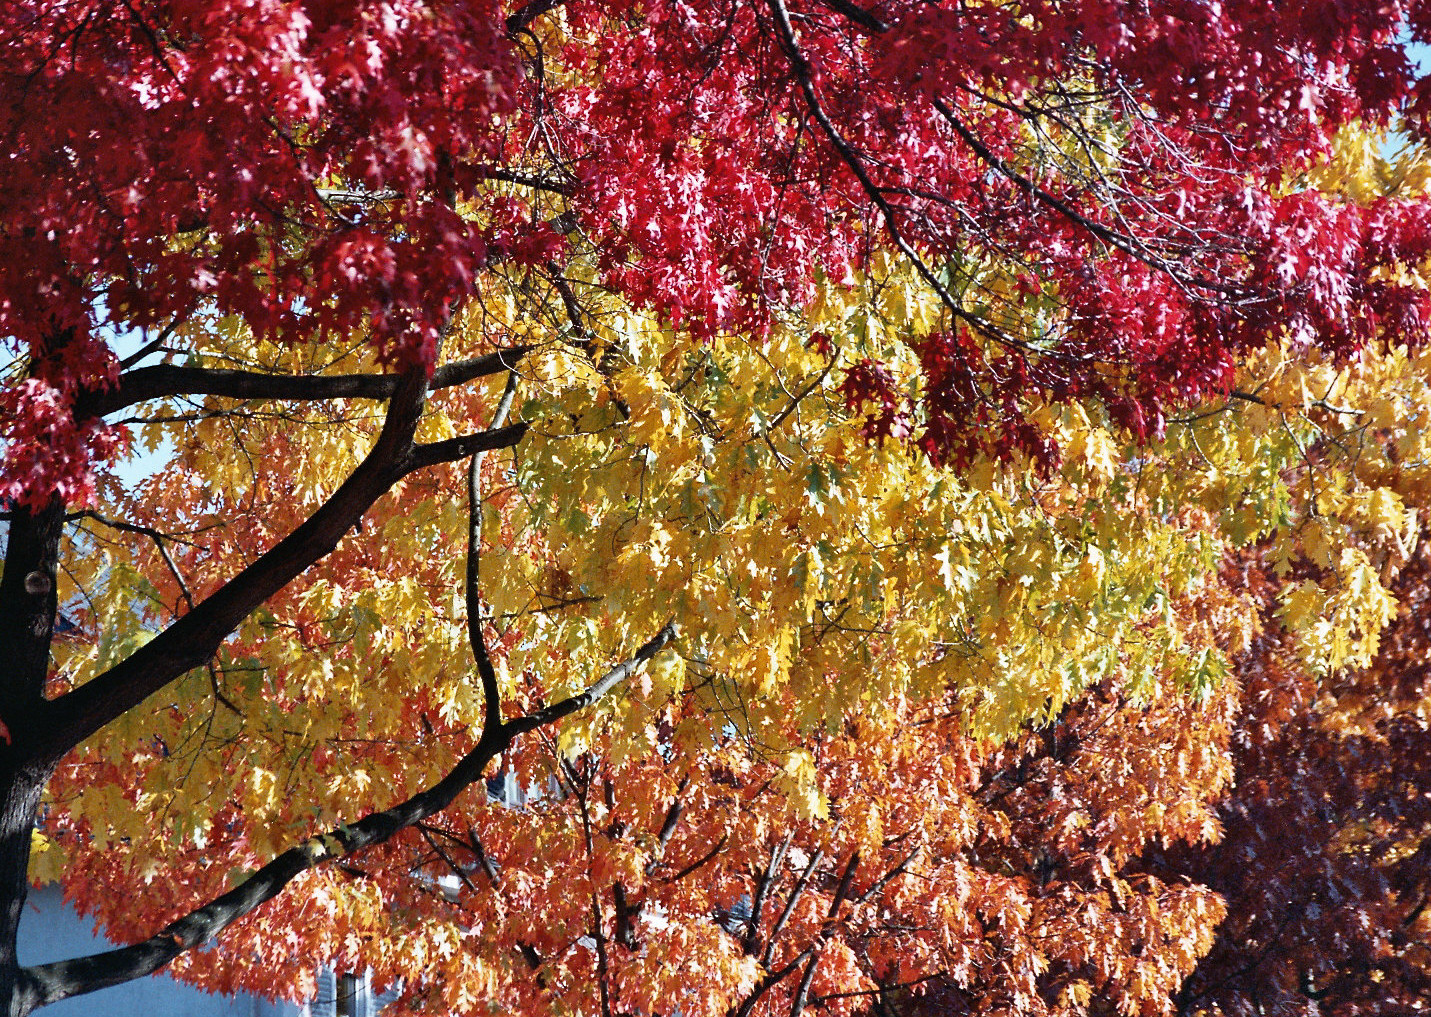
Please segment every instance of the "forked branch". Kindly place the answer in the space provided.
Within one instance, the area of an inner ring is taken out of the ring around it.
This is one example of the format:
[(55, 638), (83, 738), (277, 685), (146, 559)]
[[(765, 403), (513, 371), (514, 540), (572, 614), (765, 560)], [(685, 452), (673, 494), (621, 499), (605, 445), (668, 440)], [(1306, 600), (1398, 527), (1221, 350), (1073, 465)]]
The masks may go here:
[(202, 602), (124, 660), (92, 680), (41, 707), (43, 733), (36, 740), (36, 757), (54, 761), (75, 745), (190, 670), (203, 665), (244, 618), (311, 566), (331, 552), (368, 509), (402, 477), (426, 466), (458, 460), (481, 450), (517, 444), (527, 428), (520, 424), (430, 444), (412, 444), (429, 382), (420, 368), (408, 373), (391, 401), (383, 427), (371, 451), (336, 491), (304, 522)]
[(675, 625), (668, 623), (628, 659), (616, 665), (580, 693), (508, 723), (486, 724), (476, 744), (438, 783), (398, 804), (310, 838), (280, 854), (230, 891), (183, 916), (143, 942), (79, 958), (22, 968), (20, 978), (24, 1005), (28, 1010), (149, 975), (186, 951), (205, 942), (280, 893), (300, 873), (379, 844), (447, 808), (461, 792), (481, 780), (485, 767), (520, 735), (592, 705), (668, 645), (675, 636)]

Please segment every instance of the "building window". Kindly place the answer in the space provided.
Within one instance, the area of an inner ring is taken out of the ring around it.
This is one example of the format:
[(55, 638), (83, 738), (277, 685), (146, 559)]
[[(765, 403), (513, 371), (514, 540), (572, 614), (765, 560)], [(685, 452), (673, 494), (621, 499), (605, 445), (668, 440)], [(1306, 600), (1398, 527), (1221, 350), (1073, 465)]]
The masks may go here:
[(371, 1009), (366, 979), (351, 973), (341, 973), (335, 980), (335, 1017), (368, 1017)]

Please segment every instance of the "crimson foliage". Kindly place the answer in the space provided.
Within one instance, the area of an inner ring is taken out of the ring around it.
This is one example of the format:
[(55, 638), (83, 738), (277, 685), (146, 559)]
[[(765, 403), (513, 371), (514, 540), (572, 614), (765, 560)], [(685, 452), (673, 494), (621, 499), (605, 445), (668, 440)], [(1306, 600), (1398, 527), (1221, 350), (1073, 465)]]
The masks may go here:
[[(1237, 357), (1279, 328), (1338, 351), (1355, 348), (1376, 332), (1420, 340), (1428, 295), (1389, 280), (1377, 267), (1418, 261), (1429, 252), (1425, 203), (1386, 202), (1360, 209), (1282, 183), (1352, 120), (1381, 125), (1401, 109), (1418, 130), (1431, 104), (1403, 49), (1431, 25), (1423, 3), (1054, 0), (972, 5), (889, 0), (864, 8), (845, 0), (699, 4), (535, 0), (510, 13), (491, 0), (44, 2), (9, 5), (0, 18), (0, 133), (11, 156), (0, 162), (0, 335), (34, 358), (31, 376), (4, 396), (5, 496), (28, 503), (86, 492), (91, 456), (111, 454), (123, 435), (102, 424), (84, 398), (117, 372), (101, 328), (167, 328), (203, 306), (242, 316), (262, 334), (366, 333), (393, 362), (430, 361), (442, 326), (496, 258), (551, 271), (573, 243), (596, 245), (604, 283), (701, 334), (755, 328), (809, 296), (820, 274), (842, 278), (875, 243), (898, 247), (944, 304), (945, 325), (921, 347), (925, 386), (915, 405), (872, 370), (854, 376), (849, 397), (875, 404), (875, 432), (909, 432), (936, 459), (958, 458), (979, 447), (1052, 454), (1018, 409), (1029, 396), (1101, 398), (1139, 431), (1157, 431), (1166, 406), (1228, 386)], [(995, 309), (1010, 294), (980, 291), (991, 261), (1012, 275), (1019, 299), (1062, 309), (1032, 334), (1008, 328)]]

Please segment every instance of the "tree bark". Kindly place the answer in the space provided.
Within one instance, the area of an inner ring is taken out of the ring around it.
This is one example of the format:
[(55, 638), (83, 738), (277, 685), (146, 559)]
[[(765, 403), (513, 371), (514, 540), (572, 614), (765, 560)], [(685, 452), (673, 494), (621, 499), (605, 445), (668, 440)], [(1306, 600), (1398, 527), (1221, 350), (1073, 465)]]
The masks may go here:
[(27, 980), (23, 979), (17, 951), (17, 934), (29, 888), (28, 869), (36, 810), (50, 773), (50, 767), (24, 764), (5, 768), (0, 774), (0, 857), (0, 1014), (4, 1017), (26, 1017), (38, 1002)]
[(11, 749), (20, 749), (32, 733), (24, 722), (34, 718), (42, 701), (49, 664), (50, 644), (57, 607), (56, 575), (59, 544), (64, 517), (64, 505), (56, 499), (43, 508), (34, 511), (16, 510), (12, 515), (3, 572), (0, 576), (0, 715), (11, 732)]
[(65, 507), (56, 498), (39, 510), (16, 509), (12, 514), (0, 587), (0, 720), (5, 727), (0, 733), (0, 1016), (24, 1017), (35, 1005), (21, 980), (17, 954), (17, 933), (27, 894), (32, 832), (41, 795), (53, 766), (38, 759), (35, 749), (50, 658), (50, 647), (57, 607), (56, 570)]

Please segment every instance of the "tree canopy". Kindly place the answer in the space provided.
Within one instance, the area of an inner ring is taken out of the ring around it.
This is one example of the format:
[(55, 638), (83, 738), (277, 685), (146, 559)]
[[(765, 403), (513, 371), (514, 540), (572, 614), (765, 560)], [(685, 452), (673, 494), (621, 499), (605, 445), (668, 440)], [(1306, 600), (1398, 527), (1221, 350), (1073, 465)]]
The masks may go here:
[[(1422, 516), (1428, 436), (1425, 102), (1404, 44), (1426, 29), (1420, 6), (1122, 3), (736, 5), (172, 2), (40, 3), (0, 14), (7, 209), (0, 218), (0, 330), (11, 350), (2, 415), (8, 542), (0, 590), (0, 997), (9, 1016), (169, 966), (203, 986), (305, 996), (316, 963), (371, 972), (410, 1012), (565, 1011), (588, 1014), (1252, 1012), (1248, 1007), (1407, 1005), (1425, 991), (1426, 801)], [(29, 879), (55, 879), (125, 947), (21, 968), (14, 937)], [(128, 480), (120, 465), (142, 448), (148, 475)], [(522, 792), (495, 802), (484, 777)]]

